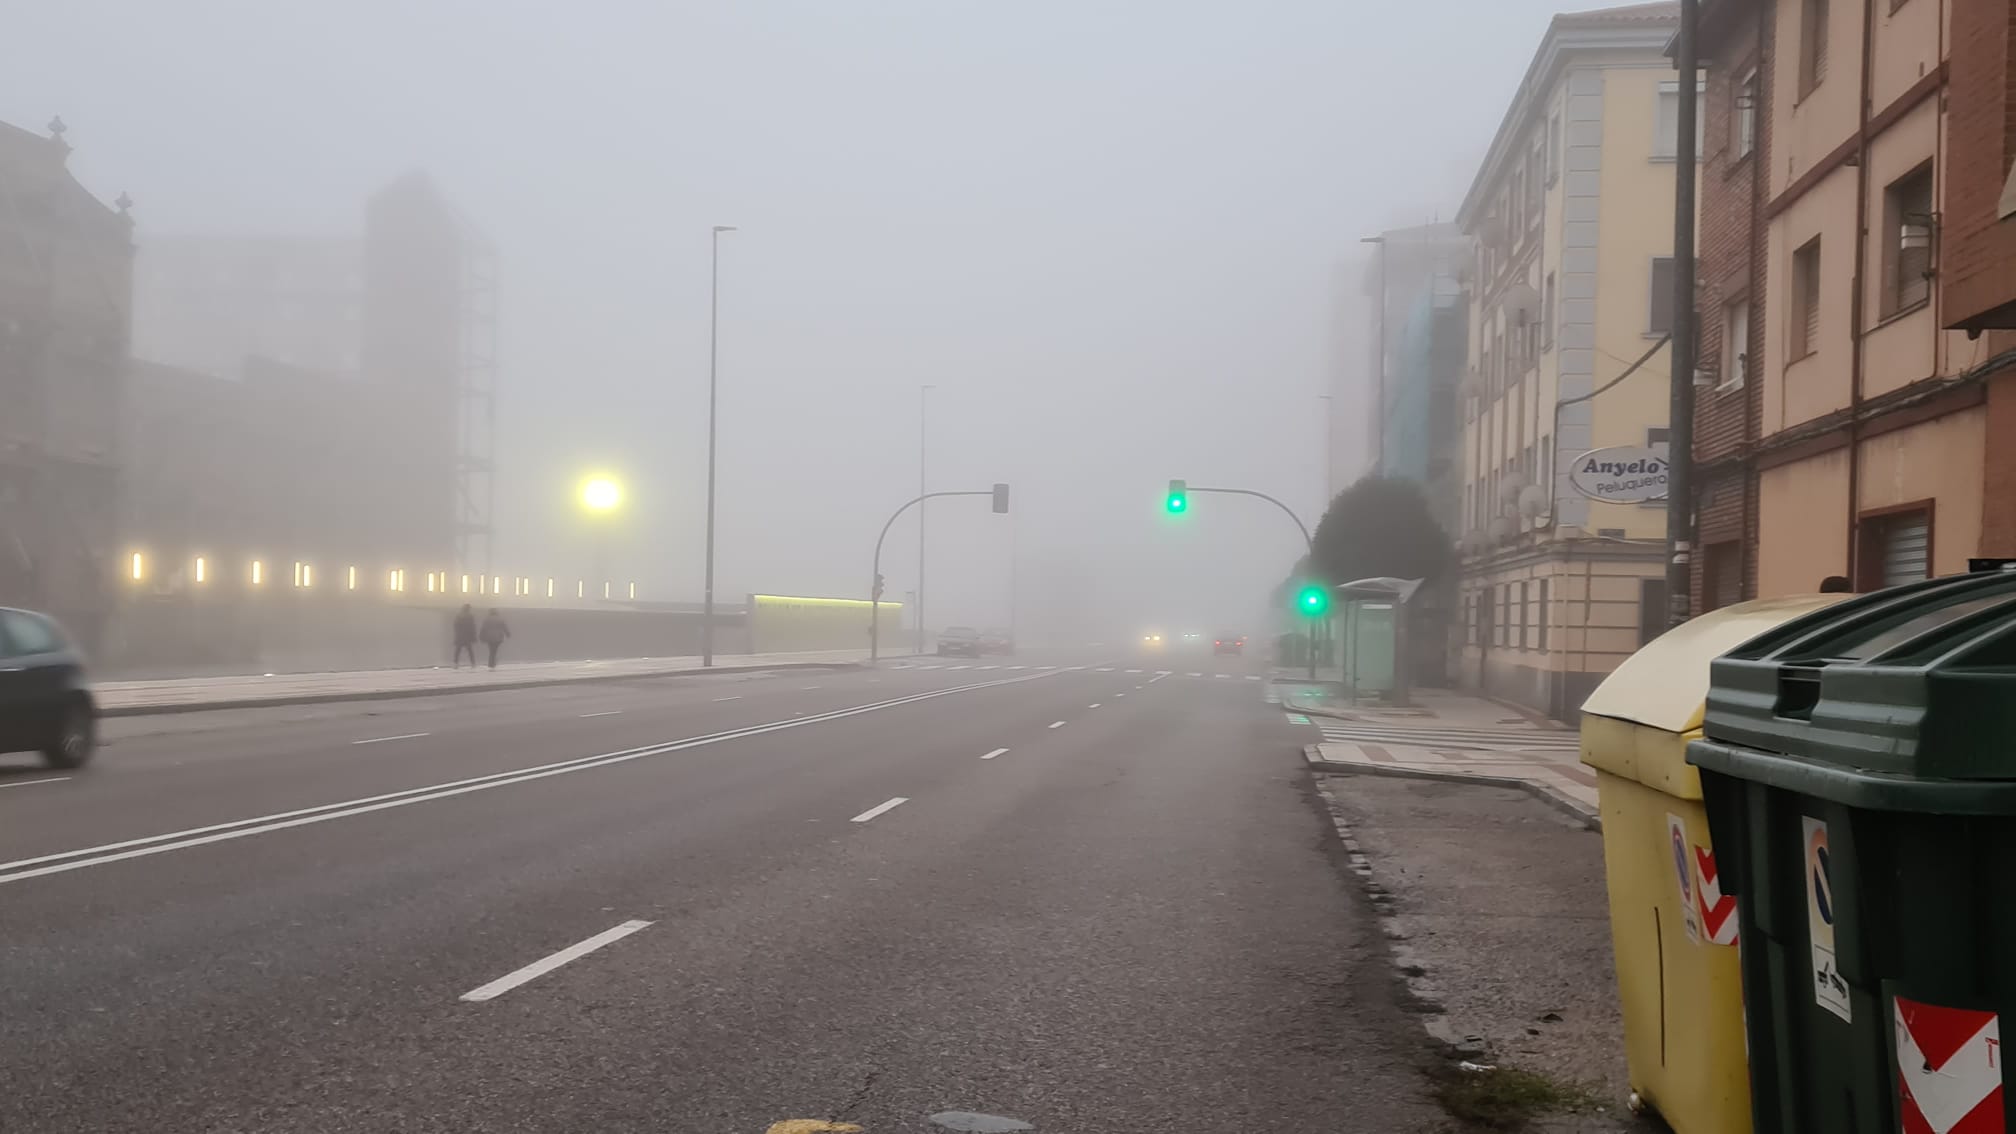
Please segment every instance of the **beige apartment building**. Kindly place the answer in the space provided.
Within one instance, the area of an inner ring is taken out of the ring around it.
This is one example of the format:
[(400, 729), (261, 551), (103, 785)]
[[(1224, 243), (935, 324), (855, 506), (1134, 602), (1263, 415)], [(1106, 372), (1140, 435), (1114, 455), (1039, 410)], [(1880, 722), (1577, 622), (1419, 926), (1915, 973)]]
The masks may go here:
[(1664, 503), (1609, 503), (1586, 498), (1569, 481), (1578, 458), (1598, 448), (1664, 446), (1667, 417), (1675, 157), (1678, 89), (1666, 49), (1678, 25), (1677, 3), (1655, 3), (1553, 18), (1458, 214), (1478, 250), (1468, 278), (1470, 367), (1462, 388), (1464, 477), (1460, 619), (1453, 667), (1462, 685), (1558, 716), (1570, 716), (1602, 677), (1665, 624)]
[(1758, 516), (1756, 593), (1766, 596), (1814, 590), (1827, 576), (1846, 575), (1862, 590), (1963, 570), (1981, 543), (1986, 412), (1983, 386), (1971, 372), (1990, 360), (1990, 339), (1942, 329), (1940, 266), (1941, 172), (1949, 162), (1944, 91), (1951, 7), (1936, 0), (1780, 0), (1759, 6), (1765, 30), (1761, 67), (1769, 84), (1769, 163), (1761, 192), (1765, 237), (1765, 319), (1755, 374), (1761, 385), (1755, 460)]

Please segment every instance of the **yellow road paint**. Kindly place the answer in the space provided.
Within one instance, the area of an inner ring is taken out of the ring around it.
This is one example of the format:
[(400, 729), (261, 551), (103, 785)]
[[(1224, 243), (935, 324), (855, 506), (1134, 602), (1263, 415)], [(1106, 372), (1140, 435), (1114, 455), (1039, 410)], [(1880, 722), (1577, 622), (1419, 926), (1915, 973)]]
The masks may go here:
[(815, 1119), (794, 1119), (773, 1123), (765, 1134), (862, 1134), (863, 1127), (849, 1123), (838, 1123)]

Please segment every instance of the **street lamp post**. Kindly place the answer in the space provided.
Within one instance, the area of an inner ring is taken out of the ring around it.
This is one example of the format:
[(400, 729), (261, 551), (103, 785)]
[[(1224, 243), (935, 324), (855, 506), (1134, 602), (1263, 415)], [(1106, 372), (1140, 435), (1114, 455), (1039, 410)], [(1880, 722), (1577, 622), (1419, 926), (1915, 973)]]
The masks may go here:
[(715, 225), (712, 229), (710, 271), (710, 326), (709, 355), (707, 493), (706, 507), (702, 645), (703, 668), (713, 665), (714, 629), (715, 540), (717, 443), (719, 263), (719, 236), (725, 232), (738, 231), (734, 226)]
[(1325, 423), (1324, 460), (1324, 472), (1325, 494), (1322, 511), (1326, 511), (1336, 494), (1335, 483), (1334, 432), (1334, 395), (1322, 394), (1317, 397), (1325, 403), (1324, 416)]
[(919, 531), (917, 584), (915, 591), (916, 653), (922, 655), (925, 651), (924, 599), (925, 595), (926, 533), (925, 521), (926, 509), (923, 500), (929, 496), (927, 480), (928, 445), (928, 393), (937, 387), (927, 384), (920, 386), (919, 446)]

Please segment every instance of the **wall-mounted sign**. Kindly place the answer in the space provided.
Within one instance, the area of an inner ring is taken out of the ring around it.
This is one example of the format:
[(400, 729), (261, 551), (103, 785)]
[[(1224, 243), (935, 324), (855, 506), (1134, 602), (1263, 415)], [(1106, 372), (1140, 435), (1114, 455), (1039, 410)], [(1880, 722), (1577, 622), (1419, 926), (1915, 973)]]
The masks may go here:
[(1648, 446), (1620, 446), (1593, 450), (1574, 458), (1570, 470), (1571, 485), (1583, 495), (1599, 502), (1631, 504), (1663, 499), (1667, 496), (1669, 463), (1664, 453)]

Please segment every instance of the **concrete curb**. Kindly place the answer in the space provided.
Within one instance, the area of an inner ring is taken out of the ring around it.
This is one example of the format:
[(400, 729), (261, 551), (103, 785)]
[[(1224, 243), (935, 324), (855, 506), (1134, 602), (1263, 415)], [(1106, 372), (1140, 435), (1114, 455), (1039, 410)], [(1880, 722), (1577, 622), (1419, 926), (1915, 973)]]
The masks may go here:
[[(1305, 714), (1361, 723), (1381, 723), (1369, 718), (1340, 711), (1308, 706), (1285, 700), (1283, 706)], [(1536, 718), (1526, 710), (1519, 710), (1520, 714), (1546, 732), (1561, 733), (1573, 733), (1578, 731), (1546, 718)], [(1393, 728), (1410, 727), (1405, 725), (1393, 724)]]
[(1575, 820), (1586, 829), (1598, 832), (1602, 830), (1600, 813), (1542, 783), (1524, 779), (1327, 761), (1321, 758), (1319, 745), (1307, 745), (1304, 749), (1305, 759), (1312, 770), (1329, 773), (1378, 776), (1502, 787), (1523, 791)]
[(126, 705), (100, 709), (102, 718), (149, 716), (359, 701), (393, 700), (581, 684), (785, 670), (841, 670), (870, 668), (863, 662), (794, 662), (713, 667), (616, 674), (597, 674), (504, 681), (462, 686), (299, 694), (152, 705)]

